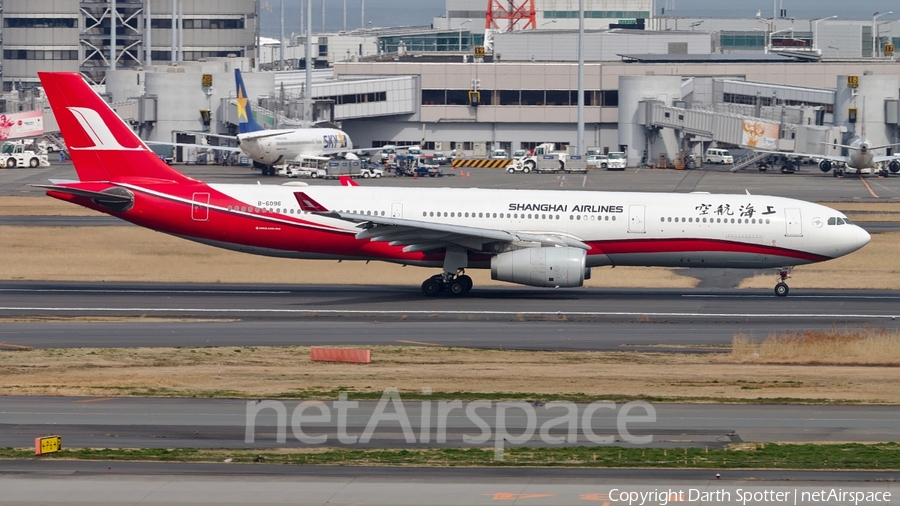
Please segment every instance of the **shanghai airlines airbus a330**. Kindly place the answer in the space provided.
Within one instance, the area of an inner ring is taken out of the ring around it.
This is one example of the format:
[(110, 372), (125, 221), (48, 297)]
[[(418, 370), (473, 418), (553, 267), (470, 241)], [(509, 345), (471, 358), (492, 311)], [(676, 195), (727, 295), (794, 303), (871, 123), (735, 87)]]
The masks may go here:
[(828, 260), (853, 252), (868, 243), (869, 235), (838, 212), (824, 206), (780, 197), (741, 195), (675, 194), (578, 191), (545, 191), (334, 186), (296, 186), (209, 184), (190, 178), (165, 165), (76, 73), (41, 73), (41, 79), (77, 171), (79, 181), (54, 181), (45, 187), (49, 195), (124, 219), (137, 225), (222, 248), (270, 256), (312, 259), (375, 260), (443, 269), (441, 273), (425, 280), (421, 289), (426, 295), (466, 293), (473, 284), (465, 268), (491, 269), (492, 279), (538, 287), (580, 287), (592, 267), (614, 265), (684, 267), (779, 268), (778, 296), (789, 292), (784, 280), (791, 266)]

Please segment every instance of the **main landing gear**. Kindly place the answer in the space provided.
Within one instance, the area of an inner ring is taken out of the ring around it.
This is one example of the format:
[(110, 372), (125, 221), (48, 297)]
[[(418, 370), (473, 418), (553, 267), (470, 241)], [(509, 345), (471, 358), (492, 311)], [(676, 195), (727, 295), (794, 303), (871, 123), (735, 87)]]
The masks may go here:
[(790, 277), (791, 267), (786, 267), (778, 270), (779, 281), (776, 285), (774, 289), (776, 295), (780, 297), (784, 297), (788, 295), (789, 291), (789, 287), (785, 282), (786, 279)]
[(429, 296), (436, 296), (441, 293), (446, 292), (452, 296), (461, 296), (467, 293), (472, 288), (473, 284), (472, 278), (466, 275), (461, 268), (456, 275), (451, 275), (447, 273), (437, 274), (426, 280), (422, 284), (421, 289), (424, 295)]

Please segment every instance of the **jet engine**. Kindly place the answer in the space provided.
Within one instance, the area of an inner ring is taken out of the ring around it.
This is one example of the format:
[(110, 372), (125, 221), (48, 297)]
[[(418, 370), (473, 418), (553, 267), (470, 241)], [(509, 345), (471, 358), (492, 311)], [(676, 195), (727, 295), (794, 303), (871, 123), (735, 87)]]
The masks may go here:
[(900, 172), (900, 160), (892, 160), (888, 165), (888, 167), (891, 173), (896, 173)]
[(823, 172), (827, 172), (831, 170), (833, 167), (833, 163), (829, 160), (821, 160), (818, 165), (819, 169)]
[(586, 273), (586, 253), (583, 249), (567, 247), (537, 247), (510, 251), (496, 255), (491, 260), (491, 279), (539, 287), (578, 287), (583, 285)]

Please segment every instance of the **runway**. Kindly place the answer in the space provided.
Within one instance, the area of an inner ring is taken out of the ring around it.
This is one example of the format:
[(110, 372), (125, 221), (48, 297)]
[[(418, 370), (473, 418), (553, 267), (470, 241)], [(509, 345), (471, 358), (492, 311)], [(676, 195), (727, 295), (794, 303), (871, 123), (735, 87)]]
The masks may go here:
[(696, 351), (712, 351), (729, 344), (736, 332), (762, 338), (771, 332), (862, 325), (896, 328), (900, 292), (808, 290), (781, 299), (762, 291), (730, 290), (613, 290), (609, 289), (543, 290), (516, 287), (476, 289), (466, 298), (424, 299), (415, 287), (219, 285), (115, 283), (50, 283), (0, 282), (0, 318), (8, 319), (0, 327), (0, 347), (38, 347), (42, 348), (243, 345), (426, 345), (555, 350), (667, 349), (693, 345), (707, 346)]
[(411, 505), (431, 504), (440, 505), (527, 504), (532, 505), (623, 504), (620, 493), (663, 491), (684, 492), (684, 504), (702, 504), (691, 500), (687, 494), (719, 490), (730, 493), (730, 500), (717, 503), (743, 503), (737, 498), (738, 488), (744, 493), (780, 492), (800, 495), (797, 505), (815, 505), (822, 501), (804, 501), (802, 494), (839, 488), (848, 491), (892, 493), (892, 500), (897, 495), (896, 472), (859, 472), (768, 471), (754, 470), (720, 471), (721, 479), (717, 480), (713, 470), (576, 469), (532, 468), (374, 468), (124, 462), (72, 462), (54, 461), (10, 462), (0, 461), (0, 488), (4, 492), (4, 504), (96, 504), (98, 490), (104, 493), (104, 504), (126, 505), (191, 504), (323, 505), (328, 504)]
[[(322, 401), (331, 415), (326, 422), (301, 421), (293, 414), (300, 401), (278, 401), (289, 417), (282, 425), (285, 441), (278, 441), (279, 419), (274, 408), (254, 400), (220, 399), (23, 397), (0, 397), (0, 447), (28, 447), (38, 435), (55, 434), (63, 436), (65, 448), (231, 448), (364, 447), (368, 448), (435, 447), (494, 447), (500, 425), (510, 436), (519, 437), (532, 427), (532, 434), (520, 442), (526, 446), (601, 445), (678, 448), (685, 447), (720, 447), (733, 442), (877, 442), (894, 440), (900, 431), (900, 423), (894, 406), (721, 405), (713, 404), (652, 404), (652, 417), (629, 422), (624, 433), (619, 425), (623, 404), (601, 408), (584, 417), (585, 405), (579, 405), (575, 441), (565, 441), (567, 425), (547, 426), (547, 434), (563, 439), (553, 443), (540, 434), (546, 423), (566, 414), (566, 409), (549, 404), (506, 408), (501, 412), (495, 402), (478, 408), (477, 416), (470, 413), (465, 402), (438, 417), (438, 401), (400, 401), (411, 432), (405, 433), (397, 421), (384, 419), (371, 426), (378, 402), (365, 400), (346, 410), (345, 422), (339, 422), (338, 408), (333, 401)], [(635, 406), (625, 414), (638, 417), (650, 416), (647, 409)], [(321, 442), (302, 441), (301, 435), (327, 438)], [(465, 438), (481, 437), (486, 429), (488, 437), (476, 444)], [(394, 402), (381, 407), (383, 412), (394, 413)], [(634, 437), (647, 437), (647, 443), (635, 443)], [(369, 438), (363, 436), (369, 426), (373, 427)], [(526, 409), (535, 415), (530, 423)], [(339, 436), (339, 426), (343, 426), (344, 436)], [(316, 408), (306, 414), (320, 414)], [(594, 438), (610, 438), (602, 443)], [(303, 429), (298, 433), (292, 422)]]

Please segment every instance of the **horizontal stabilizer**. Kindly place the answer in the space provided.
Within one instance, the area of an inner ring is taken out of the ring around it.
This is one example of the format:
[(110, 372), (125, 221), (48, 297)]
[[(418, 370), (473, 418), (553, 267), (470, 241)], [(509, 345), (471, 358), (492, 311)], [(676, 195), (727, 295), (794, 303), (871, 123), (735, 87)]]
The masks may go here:
[(45, 189), (56, 192), (69, 194), (93, 199), (99, 202), (122, 204), (134, 202), (134, 195), (129, 191), (125, 189), (116, 187), (109, 190), (100, 192), (64, 186), (52, 185), (41, 185), (37, 184), (31, 186)]

